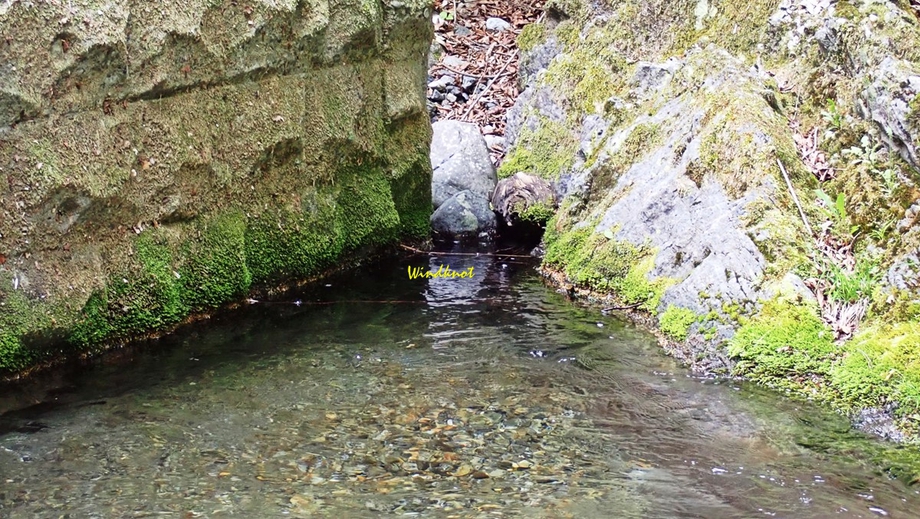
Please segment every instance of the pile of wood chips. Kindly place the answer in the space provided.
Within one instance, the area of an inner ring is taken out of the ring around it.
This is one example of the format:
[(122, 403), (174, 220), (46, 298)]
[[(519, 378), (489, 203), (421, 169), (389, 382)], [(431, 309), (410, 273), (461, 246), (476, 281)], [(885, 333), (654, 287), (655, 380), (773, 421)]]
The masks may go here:
[[(544, 0), (435, 0), (435, 40), (445, 50), (439, 60), (429, 71), (431, 78), (452, 74), (457, 84), (461, 84), (465, 76), (476, 81), (469, 99), (435, 105), (438, 120), (456, 120), (478, 124), (486, 135), (504, 136), (506, 111), (512, 106), (519, 92), (517, 75), (519, 55), (515, 39), (525, 25), (538, 21), (543, 12)], [(486, 20), (493, 17), (502, 19), (510, 24), (510, 29), (502, 31), (487, 31)], [(493, 163), (499, 164), (506, 151), (498, 147), (490, 147)]]

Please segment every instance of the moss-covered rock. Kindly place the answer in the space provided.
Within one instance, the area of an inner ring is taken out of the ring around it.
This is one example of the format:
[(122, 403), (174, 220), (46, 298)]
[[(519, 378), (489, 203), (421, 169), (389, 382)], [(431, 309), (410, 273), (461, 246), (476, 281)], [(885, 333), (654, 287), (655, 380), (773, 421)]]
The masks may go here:
[(520, 172), (531, 174), (549, 180), (553, 180), (572, 166), (577, 145), (573, 130), (569, 128), (564, 124), (547, 118), (540, 118), (535, 129), (528, 127), (523, 129), (515, 147), (504, 160), (497, 172), (498, 178), (503, 179)]
[[(920, 25), (903, 3), (864, 1), (826, 3), (802, 10), (774, 0), (747, 3), (647, 0), (637, 2), (555, 3), (545, 23), (525, 39), (533, 45), (543, 71), (527, 70), (525, 90), (509, 117), (509, 155), (499, 174), (527, 171), (555, 180), (563, 196), (562, 208), (547, 228), (545, 267), (575, 285), (637, 301), (628, 274), (643, 271), (644, 283), (659, 283), (656, 297), (643, 302), (669, 340), (682, 343), (682, 358), (711, 357), (722, 367), (737, 363), (737, 372), (772, 386), (824, 399), (841, 409), (881, 408), (897, 419), (903, 431), (917, 428), (902, 417), (915, 413), (913, 327), (920, 287), (909, 261), (920, 242), (916, 133), (920, 83)], [(847, 305), (871, 304), (864, 332), (847, 342), (834, 343), (833, 312), (817, 309), (821, 300)], [(822, 242), (851, 246), (853, 256), (830, 261)], [(833, 169), (832, 178), (821, 181), (811, 169), (818, 162)], [(820, 289), (818, 299), (806, 285), (806, 279)]]
[(125, 1), (39, 4), (7, 3), (0, 6), (0, 26), (4, 26), (0, 80), (0, 312), (0, 374), (10, 374), (66, 354), (97, 350), (109, 342), (176, 326), (191, 313), (204, 312), (279, 283), (312, 277), (337, 264), (346, 252), (352, 260), (402, 237), (426, 237), (430, 210), (430, 127), (424, 105), (425, 56), (431, 39), (429, 3), (415, 0), (390, 3), (313, 0), (257, 2), (248, 5), (219, 1), (138, 5)]
[(545, 268), (561, 270), (571, 282), (586, 289), (615, 293), (626, 305), (636, 305), (650, 311), (658, 307), (663, 291), (673, 282), (669, 279), (649, 277), (655, 253), (647, 246), (636, 246), (628, 242), (615, 240), (610, 232), (603, 234), (595, 233), (588, 225), (568, 230), (560, 229), (561, 221), (555, 218), (548, 223), (545, 237), (546, 251), (543, 262)]

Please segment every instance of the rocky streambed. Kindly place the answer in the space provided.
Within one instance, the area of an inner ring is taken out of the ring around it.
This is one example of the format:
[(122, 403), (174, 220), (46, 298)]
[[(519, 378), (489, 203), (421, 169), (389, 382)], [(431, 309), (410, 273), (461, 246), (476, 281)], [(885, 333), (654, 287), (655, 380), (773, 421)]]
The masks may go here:
[[(788, 401), (749, 385), (696, 377), (661, 354), (653, 337), (615, 317), (570, 302), (542, 284), (532, 260), (483, 256), (415, 255), (332, 278), (295, 299), (259, 303), (159, 342), (155, 348), (130, 350), (80, 370), (4, 391), (0, 403), (0, 514), (4, 517), (334, 517), (625, 517), (912, 517), (920, 502), (918, 491), (884, 473), (884, 454), (870, 455), (874, 443), (852, 430), (844, 419), (811, 406)], [(473, 279), (407, 279), (408, 267), (435, 269), (444, 263), (456, 270), (473, 268)]]

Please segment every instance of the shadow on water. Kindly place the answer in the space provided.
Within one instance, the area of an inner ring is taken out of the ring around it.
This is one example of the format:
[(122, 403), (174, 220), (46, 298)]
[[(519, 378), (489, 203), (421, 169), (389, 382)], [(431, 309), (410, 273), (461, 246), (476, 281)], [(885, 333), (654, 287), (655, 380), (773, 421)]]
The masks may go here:
[[(916, 490), (877, 472), (878, 445), (851, 431), (843, 418), (738, 382), (694, 378), (661, 354), (653, 337), (620, 320), (566, 299), (541, 284), (532, 259), (490, 254), (468, 255), (415, 254), (337, 275), (302, 292), (228, 312), (163, 339), (4, 390), (0, 403), (0, 517), (224, 517), (331, 517), (623, 517), (915, 517), (920, 501)], [(473, 267), (472, 279), (409, 279), (410, 268), (437, 271), (444, 265), (459, 273)]]

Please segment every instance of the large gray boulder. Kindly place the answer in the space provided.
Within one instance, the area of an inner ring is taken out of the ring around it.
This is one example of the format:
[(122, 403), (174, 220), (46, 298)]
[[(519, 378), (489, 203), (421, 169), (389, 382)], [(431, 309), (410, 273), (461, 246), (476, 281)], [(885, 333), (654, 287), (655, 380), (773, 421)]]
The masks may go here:
[(489, 201), (468, 190), (463, 190), (446, 200), (431, 216), (431, 226), (437, 237), (446, 239), (455, 238), (476, 238), (481, 232), (492, 233), (496, 227), (496, 217), (490, 206)]
[(478, 126), (473, 124), (447, 120), (434, 123), (430, 156), (433, 170), (432, 187), (432, 202), (435, 209), (439, 208), (446, 200), (462, 191), (467, 190), (487, 201), (491, 196), (497, 182), (497, 175), (491, 160), (488, 148)]

